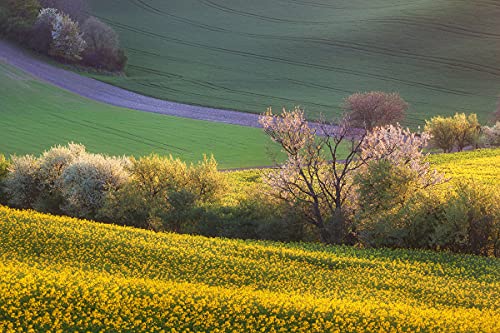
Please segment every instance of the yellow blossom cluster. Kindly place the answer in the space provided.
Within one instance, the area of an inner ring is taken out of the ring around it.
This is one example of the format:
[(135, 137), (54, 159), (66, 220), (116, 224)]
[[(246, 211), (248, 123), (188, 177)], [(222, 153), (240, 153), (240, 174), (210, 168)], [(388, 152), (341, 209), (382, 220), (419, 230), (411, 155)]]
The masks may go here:
[(0, 206), (0, 332), (113, 332), (117, 331), (174, 332), (500, 332), (500, 263), (499, 259), (431, 252), (381, 249), (367, 250), (311, 244), (289, 244), (209, 238), (153, 232), (37, 213), (32, 211), (19, 211)]

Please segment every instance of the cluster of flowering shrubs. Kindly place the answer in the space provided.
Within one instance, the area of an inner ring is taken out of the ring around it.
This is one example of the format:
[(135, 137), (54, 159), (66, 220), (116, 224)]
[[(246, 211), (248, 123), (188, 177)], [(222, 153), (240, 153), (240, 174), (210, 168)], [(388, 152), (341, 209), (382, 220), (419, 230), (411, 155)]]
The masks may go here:
[(85, 0), (6, 0), (0, 4), (0, 32), (28, 46), (36, 51), (66, 62), (80, 64), (98, 69), (110, 71), (122, 71), (126, 65), (127, 59), (124, 51), (121, 47), (116, 32), (108, 25), (94, 17), (88, 17)]
[(170, 230), (180, 231), (180, 227), (173, 227), (187, 222), (188, 212), (199, 206), (217, 201), (225, 185), (222, 175), (217, 172), (217, 165), (213, 159), (206, 159), (197, 165), (189, 166), (179, 160), (160, 157), (154, 155), (137, 160), (133, 158), (108, 156), (88, 153), (82, 145), (70, 144), (66, 146), (55, 146), (38, 157), (28, 155), (19, 157), (13, 156), (2, 183), (7, 203), (13, 207), (36, 210), (45, 212), (131, 225), (145, 228), (154, 227), (162, 229), (167, 224)]
[(250, 242), (151, 232), (72, 219), (0, 207), (0, 327), (7, 332), (77, 332), (124, 331), (171, 332), (496, 332), (500, 330), (498, 301), (499, 267), (497, 262), (487, 258), (418, 251), (394, 250), (366, 250), (310, 244), (293, 244)]

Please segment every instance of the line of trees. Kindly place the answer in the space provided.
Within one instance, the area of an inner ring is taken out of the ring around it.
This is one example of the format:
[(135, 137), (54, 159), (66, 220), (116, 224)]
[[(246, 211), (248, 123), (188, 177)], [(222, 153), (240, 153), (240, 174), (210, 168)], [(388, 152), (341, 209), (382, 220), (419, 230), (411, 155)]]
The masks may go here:
[(5, 35), (39, 52), (53, 57), (61, 61), (80, 64), (101, 70), (112, 71), (120, 71), (124, 70), (127, 60), (124, 50), (120, 46), (118, 35), (111, 27), (98, 19), (89, 15), (86, 0), (1, 0), (0, 5), (0, 33)]

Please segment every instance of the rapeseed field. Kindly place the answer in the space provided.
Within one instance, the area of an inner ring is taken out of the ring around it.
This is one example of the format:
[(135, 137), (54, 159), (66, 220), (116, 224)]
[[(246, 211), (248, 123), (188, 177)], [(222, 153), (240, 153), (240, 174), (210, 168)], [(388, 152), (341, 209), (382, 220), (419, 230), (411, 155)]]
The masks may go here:
[(165, 332), (500, 332), (500, 263), (499, 259), (421, 251), (393, 250), (368, 250), (312, 244), (286, 244), (266, 242), (232, 240), (153, 232), (0, 207), (0, 332), (91, 332), (130, 331)]

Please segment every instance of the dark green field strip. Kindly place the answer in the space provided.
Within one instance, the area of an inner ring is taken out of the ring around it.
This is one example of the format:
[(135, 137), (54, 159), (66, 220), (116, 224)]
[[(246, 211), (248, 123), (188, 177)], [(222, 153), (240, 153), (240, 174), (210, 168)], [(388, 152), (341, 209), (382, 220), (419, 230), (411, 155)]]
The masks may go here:
[(302, 1), (290, 0), (254, 1), (188, 0), (183, 2), (154, 0), (102, 1), (93, 0), (93, 10), (96, 15), (112, 25), (120, 32), (124, 46), (129, 50), (130, 64), (126, 77), (100, 78), (113, 84), (148, 95), (174, 101), (261, 113), (268, 106), (277, 107), (299, 105), (305, 107), (310, 117), (316, 117), (321, 113), (329, 115), (339, 114), (342, 99), (352, 92), (372, 90), (398, 91), (413, 107), (409, 125), (421, 124), (423, 119), (436, 114), (452, 114), (457, 111), (476, 112), (483, 121), (494, 108), (500, 80), (500, 67), (495, 57), (500, 41), (500, 7), (489, 1), (472, 2), (444, 0), (396, 1)]

